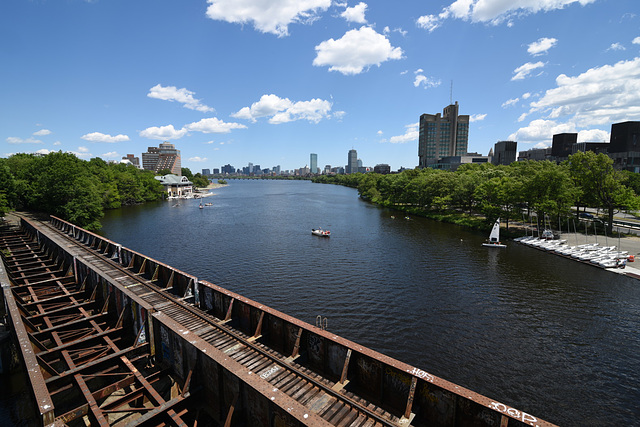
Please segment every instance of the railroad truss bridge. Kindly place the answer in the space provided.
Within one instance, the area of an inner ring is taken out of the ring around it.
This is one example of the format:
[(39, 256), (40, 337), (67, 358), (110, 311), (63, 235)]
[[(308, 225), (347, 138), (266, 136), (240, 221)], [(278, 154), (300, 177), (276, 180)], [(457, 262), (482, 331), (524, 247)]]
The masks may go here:
[(16, 224), (4, 224), (0, 231), (0, 250), (4, 267), (0, 266), (2, 293), (18, 355), (28, 375), (34, 410), (40, 425), (99, 426), (304, 426), (548, 426), (552, 424), (337, 336), (316, 325), (309, 324), (176, 269), (52, 216), (43, 221), (21, 215)]

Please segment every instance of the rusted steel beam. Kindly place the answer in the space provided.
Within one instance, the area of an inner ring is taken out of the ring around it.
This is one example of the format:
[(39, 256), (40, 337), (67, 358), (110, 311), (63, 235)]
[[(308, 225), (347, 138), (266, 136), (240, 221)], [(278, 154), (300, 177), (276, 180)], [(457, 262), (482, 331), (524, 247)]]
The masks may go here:
[(31, 386), (31, 391), (34, 397), (36, 406), (39, 413), (39, 418), (44, 425), (51, 424), (54, 420), (54, 405), (46, 386), (42, 372), (38, 367), (38, 363), (26, 330), (17, 306), (13, 297), (13, 293), (10, 288), (10, 282), (3, 266), (0, 265), (0, 283), (4, 296), (6, 308), (11, 320), (12, 328), (18, 342), (18, 346)]
[(50, 328), (42, 329), (33, 333), (37, 335), (48, 333), (56, 331), (65, 330), (65, 328), (71, 328), (77, 325), (94, 320), (104, 318), (109, 315), (107, 313), (100, 313), (88, 317), (84, 317), (76, 321), (61, 325), (54, 326)]

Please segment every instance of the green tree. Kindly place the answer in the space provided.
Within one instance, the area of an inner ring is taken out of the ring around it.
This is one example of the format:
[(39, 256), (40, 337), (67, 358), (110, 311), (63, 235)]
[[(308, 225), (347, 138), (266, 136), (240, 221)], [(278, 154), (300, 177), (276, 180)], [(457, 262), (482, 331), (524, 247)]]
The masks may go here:
[(593, 151), (575, 153), (568, 158), (567, 163), (575, 183), (581, 187), (583, 194), (590, 194), (598, 207), (604, 209), (607, 213), (607, 232), (611, 235), (613, 228), (613, 218), (616, 211), (624, 209), (636, 209), (640, 206), (640, 202), (633, 190), (623, 184), (626, 178), (624, 173), (613, 168), (613, 159), (602, 153), (596, 155)]

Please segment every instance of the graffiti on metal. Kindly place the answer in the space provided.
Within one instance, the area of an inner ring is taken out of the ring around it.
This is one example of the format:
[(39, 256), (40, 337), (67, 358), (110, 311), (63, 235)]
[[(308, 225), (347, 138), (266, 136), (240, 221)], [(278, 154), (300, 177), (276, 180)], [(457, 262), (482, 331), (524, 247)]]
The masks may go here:
[(424, 371), (414, 367), (412, 370), (407, 370), (407, 372), (417, 377), (425, 380), (429, 382), (433, 382), (434, 378), (432, 375)]
[(275, 365), (266, 370), (261, 374), (260, 373), (260, 378), (266, 380), (281, 369), (279, 366)]
[(530, 414), (523, 412), (498, 402), (491, 402), (490, 407), (495, 410), (501, 413), (506, 414), (523, 422), (533, 426), (537, 425), (538, 419)]

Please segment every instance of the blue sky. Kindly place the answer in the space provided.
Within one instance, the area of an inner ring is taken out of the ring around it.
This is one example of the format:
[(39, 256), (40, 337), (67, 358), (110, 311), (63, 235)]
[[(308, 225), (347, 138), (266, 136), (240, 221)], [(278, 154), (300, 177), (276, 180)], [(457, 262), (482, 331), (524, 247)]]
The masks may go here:
[(167, 139), (181, 149), (183, 165), (195, 172), (228, 164), (241, 168), (251, 162), (265, 168), (295, 169), (309, 164), (309, 153), (318, 153), (318, 167), (346, 165), (348, 149), (356, 149), (365, 166), (388, 163), (394, 169), (416, 167), (419, 115), (439, 113), (451, 100), (460, 102), (460, 114), (470, 114), (469, 151), (487, 154), (497, 140), (518, 140), (518, 151), (549, 145), (553, 133), (578, 132), (580, 141), (608, 141), (611, 123), (640, 119), (640, 3), (636, 0), (479, 0), (338, 2), (329, 0), (90, 0), (1, 0), (0, 11), (0, 156), (21, 152), (70, 151), (85, 159), (96, 157), (115, 161), (129, 153), (137, 155)]

